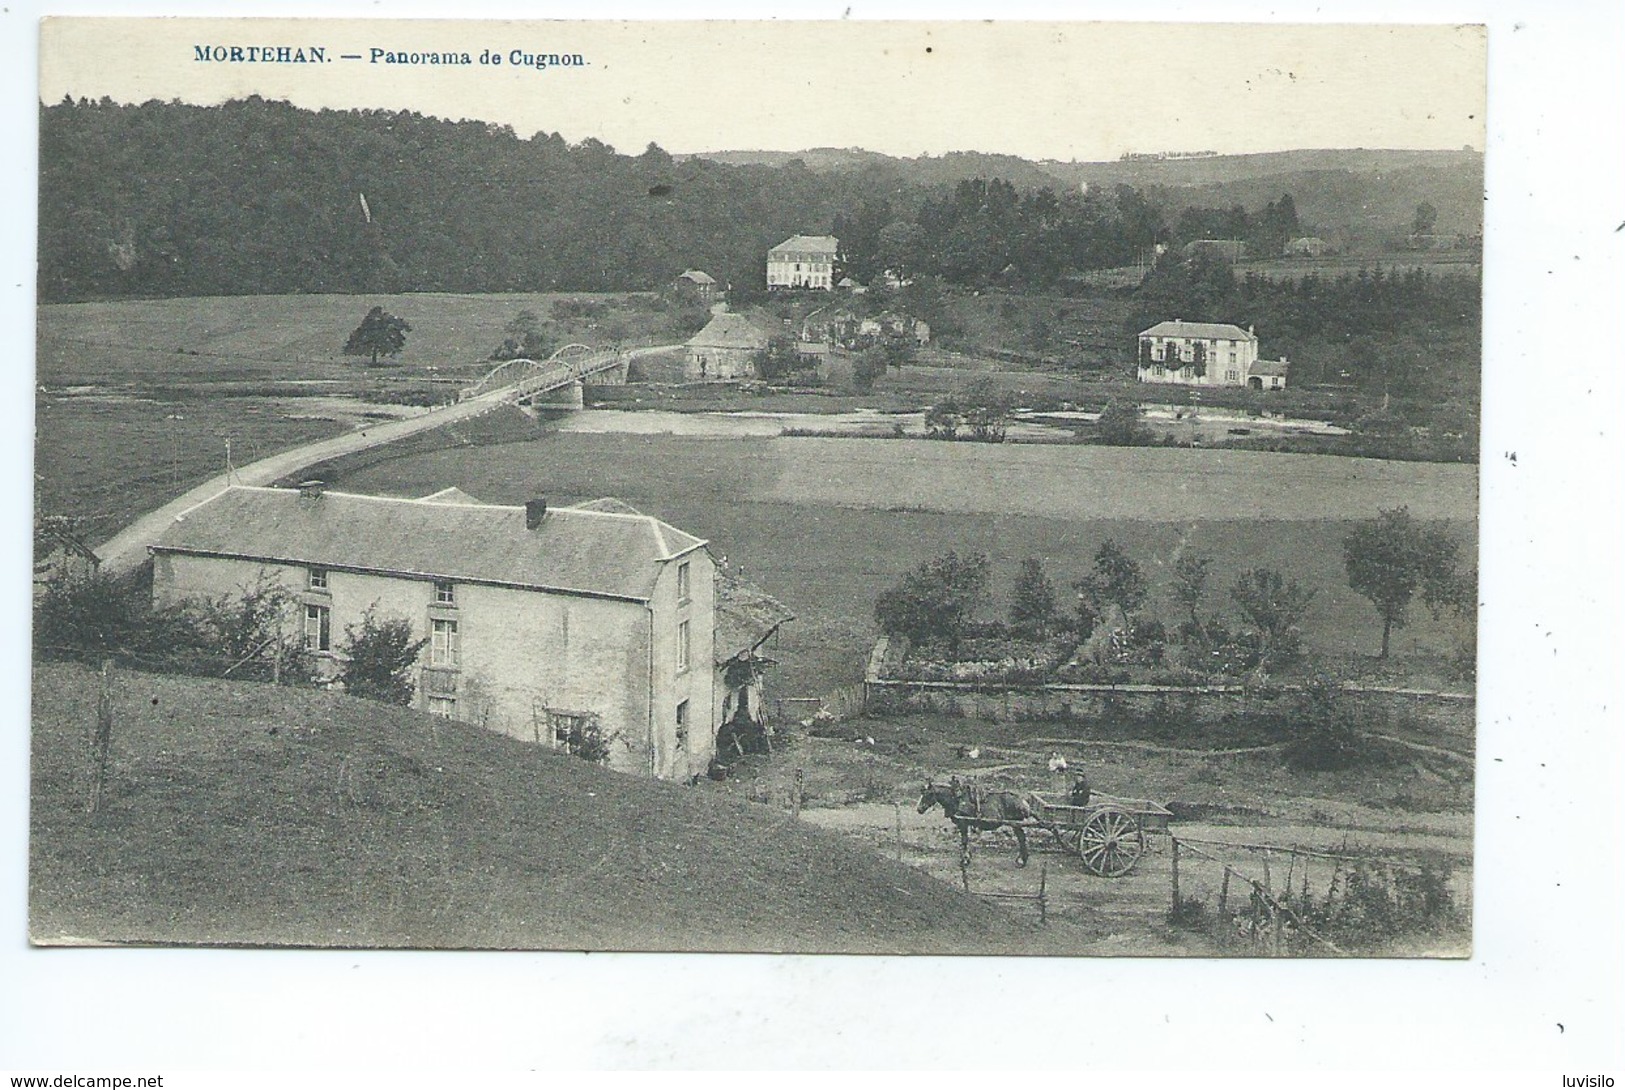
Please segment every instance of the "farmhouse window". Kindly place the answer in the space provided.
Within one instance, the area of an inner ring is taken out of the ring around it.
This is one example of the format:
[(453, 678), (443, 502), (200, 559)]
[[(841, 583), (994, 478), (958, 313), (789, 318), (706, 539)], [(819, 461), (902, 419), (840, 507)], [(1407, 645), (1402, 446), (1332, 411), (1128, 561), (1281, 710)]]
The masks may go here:
[(429, 714), (446, 719), (456, 719), (457, 701), (455, 697), (443, 696), (429, 696), (427, 702), (427, 709)]
[(438, 667), (457, 667), (460, 661), (460, 650), (458, 628), (458, 621), (437, 619), (432, 621), (430, 649), (430, 665)]
[(689, 702), (685, 700), (678, 703), (676, 707), (676, 741), (679, 747), (686, 747), (687, 743), (689, 727)]
[(685, 620), (679, 623), (677, 634), (677, 671), (684, 671), (688, 669), (690, 664), (690, 635), (691, 627), (689, 621)]
[(305, 618), (305, 645), (307, 650), (314, 652), (329, 652), (331, 648), (331, 611), (328, 606), (307, 603)]
[(448, 605), (455, 604), (455, 587), (451, 581), (436, 581), (434, 587), (436, 604)]
[(312, 590), (328, 590), (328, 570), (320, 568), (311, 568), (308, 573), (308, 588)]
[(1233, 369), (1228, 371), (1227, 372), (1227, 380), (1232, 382), (1239, 381), (1239, 372)]
[(686, 561), (680, 564), (677, 570), (677, 594), (680, 602), (687, 602), (690, 597), (690, 563)]

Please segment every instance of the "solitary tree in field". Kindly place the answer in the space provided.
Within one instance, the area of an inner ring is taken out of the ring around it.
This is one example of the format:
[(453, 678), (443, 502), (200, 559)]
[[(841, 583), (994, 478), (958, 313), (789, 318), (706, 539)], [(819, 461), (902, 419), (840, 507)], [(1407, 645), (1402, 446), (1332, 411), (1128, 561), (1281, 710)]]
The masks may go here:
[(396, 355), (405, 345), (405, 334), (412, 329), (406, 321), (388, 313), (376, 305), (370, 310), (361, 323), (350, 335), (343, 348), (344, 355), (369, 356), (369, 366), (377, 366), (379, 357)]
[(414, 693), (413, 668), (427, 639), (413, 639), (412, 623), (402, 618), (379, 619), (370, 607), (363, 616), (361, 626), (346, 625), (346, 642), (342, 649), (345, 661), (340, 677), (346, 692), (355, 696), (403, 706), (410, 704)]
[(1265, 568), (1255, 568), (1242, 573), (1231, 590), (1231, 596), (1247, 621), (1259, 631), (1261, 642), (1261, 667), (1267, 668), (1277, 662), (1294, 659), (1299, 651), (1298, 624), (1315, 594), (1314, 590), (1301, 587), (1296, 581), (1287, 580), (1276, 570)]
[(1417, 206), (1413, 217), (1412, 230), (1413, 235), (1423, 235), (1431, 233), (1437, 221), (1437, 209), (1429, 203), (1424, 201)]
[(1425, 524), (1413, 518), (1406, 507), (1380, 511), (1377, 518), (1361, 523), (1344, 538), (1343, 546), (1350, 587), (1370, 600), (1384, 623), (1380, 659), (1389, 657), (1391, 630), (1406, 626), (1408, 608), (1418, 593), (1431, 606), (1447, 605), (1459, 598), (1462, 581), (1458, 575), (1459, 544), (1443, 524)]

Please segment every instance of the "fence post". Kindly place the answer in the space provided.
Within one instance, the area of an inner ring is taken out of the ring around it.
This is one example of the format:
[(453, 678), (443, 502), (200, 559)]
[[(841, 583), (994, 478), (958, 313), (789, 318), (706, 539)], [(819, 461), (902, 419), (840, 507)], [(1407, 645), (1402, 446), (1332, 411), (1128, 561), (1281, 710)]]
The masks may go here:
[(1179, 867), (1180, 845), (1177, 837), (1171, 837), (1172, 848), (1171, 853), (1171, 877), (1172, 899), (1171, 911), (1177, 920), (1180, 908), (1179, 875)]
[(1230, 878), (1230, 869), (1227, 863), (1223, 868), (1223, 875), (1222, 879), (1219, 903), (1219, 909), (1221, 916), (1225, 914), (1227, 908), (1228, 890)]
[(1038, 900), (1041, 924), (1047, 923), (1047, 861), (1041, 864), (1040, 881)]
[(902, 862), (901, 810), (900, 804), (894, 802), (894, 834), (895, 852), (897, 861)]
[(804, 770), (797, 767), (794, 771), (794, 781), (792, 791), (792, 816), (798, 819), (802, 805), (804, 789)]
[(110, 674), (112, 663), (111, 658), (102, 661), (95, 725), (90, 740), (89, 750), (91, 781), (87, 811), (93, 815), (98, 812), (102, 802), (109, 759), (111, 736), (114, 718)]

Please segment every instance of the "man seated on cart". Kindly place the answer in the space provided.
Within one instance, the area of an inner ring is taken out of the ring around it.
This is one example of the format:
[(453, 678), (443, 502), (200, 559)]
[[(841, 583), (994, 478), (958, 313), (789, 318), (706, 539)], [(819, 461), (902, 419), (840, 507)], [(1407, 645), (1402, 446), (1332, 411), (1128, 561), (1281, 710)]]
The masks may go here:
[(1091, 796), (1091, 788), (1086, 776), (1081, 772), (1076, 772), (1067, 796), (1067, 805), (1081, 807), (1087, 805)]

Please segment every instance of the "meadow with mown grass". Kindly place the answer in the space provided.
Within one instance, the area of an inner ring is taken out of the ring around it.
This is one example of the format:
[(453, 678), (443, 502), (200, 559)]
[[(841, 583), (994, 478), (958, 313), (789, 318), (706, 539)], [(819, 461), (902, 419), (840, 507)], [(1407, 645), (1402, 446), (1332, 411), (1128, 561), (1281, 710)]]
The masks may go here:
[[(772, 687), (781, 696), (810, 696), (857, 682), (874, 635), (874, 598), (912, 566), (949, 550), (988, 555), (994, 573), (994, 612), (1001, 617), (1020, 561), (1035, 556), (1068, 596), (1104, 539), (1114, 539), (1142, 564), (1152, 585), (1153, 606), (1178, 622), (1168, 591), (1173, 562), (1187, 551), (1214, 557), (1207, 607), (1229, 614), (1228, 588), (1244, 568), (1273, 567), (1317, 592), (1302, 625), (1311, 652), (1340, 667), (1372, 675), (1381, 629), (1370, 603), (1348, 588), (1341, 543), (1356, 519), (1372, 517), (1379, 508), (1408, 505), (1417, 517), (1447, 520), (1462, 542), (1467, 565), (1474, 563), (1476, 480), (1475, 467), (1233, 452), (1057, 446), (999, 446), (880, 440), (568, 434), (542, 432), (534, 441), (369, 458), (353, 472), (341, 461), (321, 471), (338, 489), (417, 496), (452, 484), (488, 502), (520, 503), (541, 493), (560, 504), (613, 495), (706, 539), (730, 567), (787, 604), (798, 616), (780, 635)], [(1453, 621), (1416, 610), (1381, 675), (1443, 679), (1460, 635)]]

